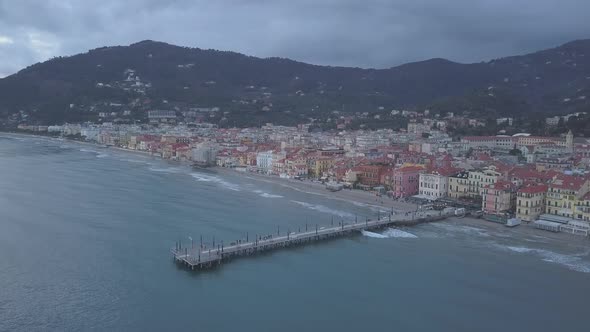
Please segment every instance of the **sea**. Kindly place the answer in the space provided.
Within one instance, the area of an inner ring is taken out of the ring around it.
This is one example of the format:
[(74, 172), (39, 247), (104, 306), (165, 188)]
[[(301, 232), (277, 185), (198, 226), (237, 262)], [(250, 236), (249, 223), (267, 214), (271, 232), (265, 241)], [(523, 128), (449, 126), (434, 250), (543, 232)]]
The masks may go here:
[(376, 208), (306, 192), (283, 183), (272, 183), (242, 174), (209, 170), (198, 171), (184, 165), (134, 153), (49, 138), (0, 134), (0, 331), (444, 331), (588, 331), (587, 314), (590, 302), (590, 241), (573, 236), (554, 237), (542, 232), (522, 232), (454, 219), (415, 227), (359, 233), (349, 237), (230, 261), (211, 271), (191, 272), (174, 264), (170, 251), (178, 241), (184, 246), (229, 242), (253, 236), (297, 231), (342, 220), (375, 216)]

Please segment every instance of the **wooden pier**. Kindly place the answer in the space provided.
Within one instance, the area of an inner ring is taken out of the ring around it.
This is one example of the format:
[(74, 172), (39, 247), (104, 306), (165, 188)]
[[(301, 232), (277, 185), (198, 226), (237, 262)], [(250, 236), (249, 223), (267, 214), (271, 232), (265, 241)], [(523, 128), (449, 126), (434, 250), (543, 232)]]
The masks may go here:
[(393, 226), (409, 226), (427, 222), (439, 221), (454, 215), (454, 212), (429, 211), (413, 212), (390, 215), (385, 218), (379, 218), (374, 220), (368, 219), (361, 221), (356, 220), (351, 222), (340, 221), (338, 225), (323, 226), (319, 225), (306, 225), (306, 230), (299, 232), (290, 232), (280, 235), (279, 231), (273, 235), (255, 236), (253, 240), (239, 241), (233, 242), (228, 246), (224, 246), (223, 241), (216, 246), (214, 241), (211, 248), (206, 248), (201, 244), (195, 247), (194, 242), (188, 247), (183, 247), (180, 241), (171, 251), (175, 262), (192, 270), (200, 270), (213, 268), (230, 259), (239, 257), (255, 255), (261, 253), (304, 244), (351, 235), (366, 230), (376, 230)]

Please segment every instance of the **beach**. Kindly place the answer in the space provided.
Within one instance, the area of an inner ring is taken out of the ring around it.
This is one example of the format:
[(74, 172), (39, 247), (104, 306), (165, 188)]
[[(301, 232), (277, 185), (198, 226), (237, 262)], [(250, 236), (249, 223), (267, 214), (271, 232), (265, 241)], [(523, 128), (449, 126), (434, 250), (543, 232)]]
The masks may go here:
[(410, 203), (392, 199), (384, 195), (379, 197), (372, 192), (353, 189), (343, 189), (339, 191), (333, 192), (326, 189), (325, 184), (316, 181), (304, 180), (287, 179), (269, 175), (263, 175), (258, 173), (238, 171), (227, 168), (216, 167), (211, 169), (221, 174), (242, 174), (247, 177), (261, 181), (278, 184), (299, 191), (314, 195), (320, 195), (327, 198), (346, 201), (358, 204), (363, 204), (368, 206), (385, 210), (390, 210), (393, 208), (395, 212), (404, 212), (415, 211), (420, 207), (416, 204)]

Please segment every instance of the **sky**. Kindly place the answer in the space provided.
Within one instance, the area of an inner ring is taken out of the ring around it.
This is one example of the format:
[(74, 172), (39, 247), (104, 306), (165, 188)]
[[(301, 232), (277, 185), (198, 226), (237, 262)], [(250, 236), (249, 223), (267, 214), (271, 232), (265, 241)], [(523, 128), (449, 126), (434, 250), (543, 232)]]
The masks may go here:
[(72, 55), (102, 46), (125, 45), (148, 39), (184, 46), (233, 51), (261, 57), (280, 56), (314, 64), (381, 68), (387, 68), (405, 63), (439, 57), (459, 62), (477, 62), (554, 47), (572, 40), (590, 38), (590, 0), (314, 0), (33, 0), (0, 0), (0, 77), (7, 76), (29, 65), (57, 56)]

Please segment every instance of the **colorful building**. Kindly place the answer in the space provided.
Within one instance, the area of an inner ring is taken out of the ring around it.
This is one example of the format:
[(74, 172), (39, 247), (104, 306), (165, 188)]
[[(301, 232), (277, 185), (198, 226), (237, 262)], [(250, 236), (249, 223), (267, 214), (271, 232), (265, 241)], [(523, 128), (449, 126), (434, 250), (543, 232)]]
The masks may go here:
[(546, 200), (546, 213), (566, 217), (578, 219), (583, 219), (585, 213), (576, 208), (583, 205), (585, 195), (590, 191), (590, 182), (587, 177), (573, 175), (559, 174), (555, 178), (549, 185)]
[(517, 191), (516, 210), (516, 217), (524, 221), (530, 222), (538, 219), (540, 215), (545, 212), (546, 196), (548, 185), (537, 183), (529, 183), (524, 185)]
[(494, 183), (484, 185), (481, 191), (482, 195), (482, 208), (485, 213), (492, 214), (501, 214), (513, 211), (516, 195), (516, 187), (512, 182), (500, 180)]
[(449, 180), (449, 176), (457, 173), (457, 170), (450, 168), (438, 168), (429, 172), (420, 173), (419, 178), (419, 195), (423, 195), (423, 196), (433, 200), (440, 198), (446, 197), (448, 194)]
[(391, 190), (394, 197), (407, 197), (412, 196), (418, 194), (419, 190), (419, 176), (422, 171), (423, 173), (423, 167), (417, 166), (407, 166), (399, 168), (393, 170), (392, 179), (392, 186)]
[(448, 183), (448, 197), (455, 199), (459, 199), (468, 197), (469, 181), (469, 171), (462, 171), (454, 175), (449, 176)]

